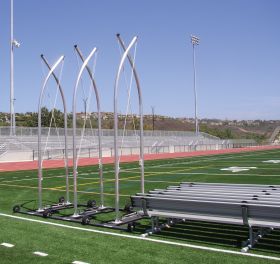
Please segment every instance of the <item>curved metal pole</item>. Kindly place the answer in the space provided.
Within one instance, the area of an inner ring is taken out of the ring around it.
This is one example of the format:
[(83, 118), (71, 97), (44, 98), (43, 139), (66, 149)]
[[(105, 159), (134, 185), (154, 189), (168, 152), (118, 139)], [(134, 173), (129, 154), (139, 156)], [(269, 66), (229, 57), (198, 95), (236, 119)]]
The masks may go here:
[(115, 209), (116, 217), (115, 221), (116, 223), (120, 222), (119, 215), (119, 162), (118, 143), (118, 110), (117, 106), (118, 100), (118, 88), (120, 75), (123, 68), (124, 62), (127, 57), (130, 50), (136, 42), (138, 37), (134, 37), (125, 51), (121, 59), (116, 77), (115, 81), (114, 90), (114, 150), (115, 176)]
[[(139, 79), (133, 60), (128, 52), (128, 54), (127, 57), (133, 72), (134, 78), (135, 80), (138, 93), (139, 110), (140, 120), (140, 159), (139, 163), (141, 171), (141, 192), (143, 193), (145, 192), (144, 179), (144, 145), (143, 126), (143, 112), (142, 93)], [(116, 34), (116, 35), (121, 46), (124, 51), (126, 50), (126, 47), (122, 39), (121, 40), (120, 34)]]
[[(87, 65), (86, 64), (86, 69), (89, 75), (95, 94), (97, 107), (98, 117), (98, 137), (99, 157), (99, 169), (100, 189), (100, 205), (102, 209), (104, 206), (104, 184), (103, 173), (102, 154), (102, 135), (101, 116), (100, 103), (99, 94), (96, 83), (94, 79), (93, 75), (89, 66)], [(83, 62), (85, 61), (85, 60), (80, 50), (76, 44), (74, 47), (77, 53)]]
[(78, 216), (77, 211), (78, 204), (77, 203), (77, 158), (76, 139), (76, 98), (78, 87), (82, 74), (88, 63), (97, 50), (95, 47), (84, 61), (80, 69), (76, 82), (73, 95), (73, 102), (72, 106), (73, 120), (73, 177), (74, 197), (74, 216)]
[(47, 84), (50, 77), (58, 66), (64, 59), (64, 56), (61, 56), (55, 63), (51, 68), (47, 76), (46, 77), (42, 87), (39, 99), (38, 108), (38, 195), (39, 197), (38, 204), (39, 202), (38, 211), (40, 211), (43, 209), (42, 206), (42, 165), (41, 146), (41, 109), (42, 101), (45, 89)]
[[(65, 146), (65, 167), (66, 185), (66, 203), (68, 204), (70, 203), (69, 192), (69, 170), (68, 153), (68, 149), (67, 130), (67, 111), (66, 102), (62, 86), (61, 85), (59, 79), (54, 72), (52, 72), (52, 76), (53, 76), (58, 86), (61, 96), (63, 104), (64, 112), (64, 128)], [(44, 62), (48, 68), (50, 71), (51, 69), (51, 67), (46, 59), (42, 53), (41, 57)]]

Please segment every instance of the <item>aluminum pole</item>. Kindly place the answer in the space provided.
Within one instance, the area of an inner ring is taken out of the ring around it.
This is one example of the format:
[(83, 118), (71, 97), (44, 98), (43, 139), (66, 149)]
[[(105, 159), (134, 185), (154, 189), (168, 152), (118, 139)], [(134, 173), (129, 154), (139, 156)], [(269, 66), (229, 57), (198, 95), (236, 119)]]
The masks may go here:
[(77, 173), (78, 175), (77, 168), (77, 158), (76, 139), (76, 100), (78, 87), (82, 74), (88, 63), (97, 50), (98, 49), (94, 48), (86, 59), (82, 65), (78, 74), (75, 86), (73, 96), (72, 108), (73, 118), (73, 174), (74, 202), (74, 213), (73, 217), (78, 216), (78, 212), (77, 207), (78, 207), (77, 198)]
[(197, 137), (199, 133), (199, 127), (197, 113), (197, 98), (196, 81), (196, 65), (195, 50), (195, 46), (199, 44), (199, 38), (195, 36), (191, 36), (191, 40), (193, 47), (193, 68), (194, 80), (193, 78), (194, 84), (193, 82), (194, 89), (195, 113), (195, 131)]
[[(53, 71), (52, 74), (58, 86), (61, 96), (63, 104), (64, 112), (64, 128), (65, 146), (65, 167), (66, 185), (66, 203), (68, 204), (70, 203), (69, 190), (69, 167), (68, 152), (67, 127), (67, 111), (66, 102), (64, 94), (63, 89), (58, 78)], [(48, 68), (50, 71), (51, 69), (51, 67), (46, 59), (42, 53), (41, 57), (44, 62)]]
[[(138, 75), (133, 61), (129, 53), (128, 52), (127, 57), (129, 62), (132, 69), (138, 93), (139, 110), (140, 120), (140, 158), (139, 162), (141, 173), (141, 193), (145, 193), (144, 173), (144, 147), (143, 118), (143, 107), (142, 96), (142, 92)], [(124, 43), (120, 36), (120, 34), (118, 34), (116, 35), (120, 44), (124, 51), (126, 51), (126, 48)]]
[[(136, 42), (138, 37), (134, 37), (125, 51), (121, 59), (116, 77), (115, 81), (114, 90), (114, 150), (115, 176), (115, 210), (116, 216), (115, 223), (119, 223), (120, 222), (119, 215), (119, 169), (120, 171), (119, 165), (119, 161), (118, 140), (118, 110), (117, 106), (118, 102), (118, 88), (120, 75), (126, 58), (128, 57), (128, 54), (130, 50)], [(140, 127), (141, 125), (141, 119), (140, 121)]]
[(195, 59), (195, 46), (193, 43), (193, 62), (194, 78), (194, 91), (195, 107), (195, 128), (196, 136), (198, 136), (198, 127), (197, 110), (197, 99), (196, 82), (196, 76)]
[(42, 168), (41, 141), (41, 109), (44, 92), (46, 88), (46, 86), (50, 77), (59, 64), (64, 60), (64, 56), (61, 56), (52, 67), (45, 79), (45, 80), (41, 89), (38, 106), (38, 205), (38, 211), (42, 211), (43, 210), (42, 205)]
[[(100, 205), (102, 209), (104, 206), (104, 185), (103, 170), (102, 151), (102, 132), (101, 115), (101, 111), (99, 94), (96, 83), (90, 68), (87, 64), (86, 68), (92, 83), (92, 86), (94, 90), (95, 94), (97, 107), (98, 117), (98, 137), (99, 157), (99, 170), (100, 190)], [(74, 47), (77, 53), (83, 62), (85, 61), (82, 53), (76, 44)]]
[(11, 136), (15, 135), (15, 127), (14, 106), (14, 56), (13, 51), (14, 53), (14, 48), (13, 23), (13, 0), (10, 0), (10, 32), (11, 30), (10, 35), (10, 134)]

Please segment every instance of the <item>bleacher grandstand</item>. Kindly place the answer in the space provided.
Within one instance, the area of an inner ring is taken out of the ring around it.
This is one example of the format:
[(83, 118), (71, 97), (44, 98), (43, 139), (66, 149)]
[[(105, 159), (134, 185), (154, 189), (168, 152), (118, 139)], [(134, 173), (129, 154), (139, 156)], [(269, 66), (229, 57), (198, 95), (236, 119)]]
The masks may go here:
[[(223, 140), (211, 135), (202, 132), (197, 136), (194, 132), (174, 131), (144, 131), (144, 153), (162, 153), (185, 152), (203, 150), (215, 150), (228, 148), (254, 146), (257, 143), (253, 140)], [(0, 144), (0, 161), (11, 161), (36, 160), (38, 155), (37, 151), (38, 147), (38, 132), (37, 128), (25, 127), (16, 127), (16, 136), (10, 136), (10, 131), (9, 127), (0, 127), (0, 133), (1, 137)], [(64, 152), (64, 128), (42, 128), (42, 147), (44, 155), (44, 159), (59, 159), (63, 158)], [(92, 129), (77, 129), (77, 140), (80, 150), (79, 157), (98, 157), (98, 130)], [(139, 154), (139, 131), (127, 130), (124, 132), (119, 130), (119, 143), (121, 155), (128, 155)], [(113, 130), (105, 129), (102, 132), (102, 149), (104, 157), (113, 156)], [(70, 155), (72, 154), (72, 129), (68, 129), (68, 147)]]

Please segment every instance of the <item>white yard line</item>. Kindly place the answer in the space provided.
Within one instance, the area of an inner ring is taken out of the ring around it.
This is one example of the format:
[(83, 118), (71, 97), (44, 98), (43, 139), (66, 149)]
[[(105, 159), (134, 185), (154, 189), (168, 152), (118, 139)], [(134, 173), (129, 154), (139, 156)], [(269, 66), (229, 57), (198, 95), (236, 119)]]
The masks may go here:
[[(15, 180), (5, 180), (1, 182), (3, 183), (10, 183), (23, 181), (27, 181), (38, 180), (38, 177), (34, 178), (30, 178), (24, 179), (26, 178)], [(47, 176), (42, 178), (46, 179), (61, 178), (66, 177), (64, 176), (51, 176), (49, 177)]]
[(280, 261), (280, 258), (271, 256), (255, 254), (251, 253), (244, 253), (236, 251), (220, 249), (211, 247), (201, 246), (191, 244), (175, 242), (171, 241), (161, 240), (145, 237), (129, 235), (125, 234), (115, 233), (111, 232), (92, 229), (89, 229), (80, 227), (72, 226), (56, 223), (43, 221), (35, 219), (28, 218), (12, 215), (1, 213), (0, 212), (0, 216), (16, 219), (26, 221), (48, 225), (65, 228), (82, 231), (95, 233), (112, 236), (132, 239), (139, 240), (144, 240), (144, 241), (170, 245), (183, 247), (195, 249), (204, 250), (214, 252), (218, 252), (228, 254), (237, 255), (241, 255), (247, 257), (252, 257), (264, 259), (275, 260)]
[(14, 245), (9, 243), (4, 243), (6, 242), (0, 244), (0, 245), (5, 247), (10, 248), (14, 247)]
[[(173, 158), (173, 160), (178, 160), (188, 158), (200, 158), (202, 159), (192, 161), (188, 161), (169, 163), (167, 165), (167, 163), (155, 165), (146, 166), (149, 168), (150, 167), (172, 167), (172, 164), (176, 165), (181, 164), (187, 164), (185, 165), (197, 163), (210, 161), (214, 161), (218, 160), (218, 161), (222, 160), (235, 158), (239, 158), (264, 155), (263, 151), (262, 153), (244, 154), (242, 152), (242, 155), (240, 154), (227, 155), (222, 157), (217, 157), (217, 155), (213, 155), (208, 157), (199, 156), (187, 157)], [(261, 156), (260, 161), (264, 160), (263, 159)], [(269, 153), (264, 153), (267, 154), (271, 154)], [(135, 168), (134, 168), (132, 169), (137, 169)]]
[(43, 252), (37, 251), (33, 252), (34, 255), (36, 255), (44, 257), (48, 256), (48, 254)]
[(72, 264), (90, 264), (85, 262), (79, 261), (73, 261)]
[[(254, 174), (236, 173), (218, 173), (200, 172), (165, 172), (146, 172), (147, 174), (152, 173), (162, 173), (162, 175), (166, 175), (170, 176), (170, 174), (175, 174), (172, 176), (181, 175), (201, 175), (218, 176), (249, 176), (266, 177), (280, 177), (280, 175), (275, 175), (268, 174), (264, 175), (258, 174)], [(157, 176), (156, 174), (153, 176)]]

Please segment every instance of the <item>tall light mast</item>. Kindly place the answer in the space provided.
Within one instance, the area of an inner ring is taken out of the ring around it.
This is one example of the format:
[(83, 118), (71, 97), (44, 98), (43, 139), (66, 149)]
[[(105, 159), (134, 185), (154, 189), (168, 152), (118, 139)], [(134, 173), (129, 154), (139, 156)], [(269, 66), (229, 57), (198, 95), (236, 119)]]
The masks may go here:
[(194, 92), (195, 110), (195, 131), (197, 137), (199, 133), (199, 127), (197, 115), (197, 99), (196, 82), (196, 73), (195, 56), (195, 46), (199, 45), (199, 43), (200, 39), (197, 36), (191, 35), (191, 42), (193, 46), (193, 62), (194, 80), (194, 84), (193, 82), (194, 88)]
[(16, 125), (15, 118), (14, 104), (15, 100), (14, 95), (14, 54), (14, 47), (18, 48), (20, 45), (20, 43), (14, 39), (13, 30), (13, 0), (10, 0), (11, 7), (10, 8), (11, 13), (10, 16), (10, 29), (11, 33), (10, 40), (10, 135), (15, 135), (15, 129)]

